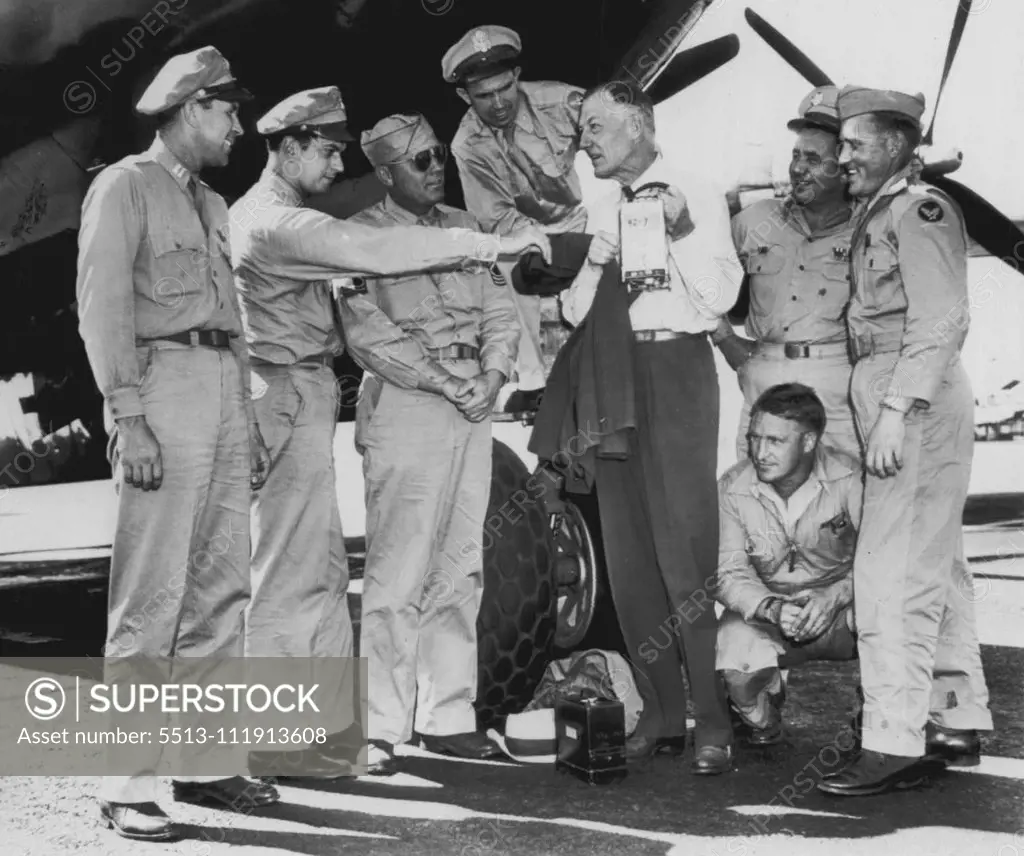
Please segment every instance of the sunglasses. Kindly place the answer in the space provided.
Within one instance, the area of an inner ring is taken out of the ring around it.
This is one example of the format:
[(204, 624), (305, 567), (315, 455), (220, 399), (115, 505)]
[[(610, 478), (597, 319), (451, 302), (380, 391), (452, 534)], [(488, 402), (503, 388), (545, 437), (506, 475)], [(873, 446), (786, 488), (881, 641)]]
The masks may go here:
[(443, 144), (439, 144), (421, 151), (410, 157), (394, 161), (394, 163), (411, 162), (416, 169), (420, 172), (426, 172), (429, 168), (433, 159), (438, 165), (443, 167), (445, 165), (447, 156), (447, 147)]

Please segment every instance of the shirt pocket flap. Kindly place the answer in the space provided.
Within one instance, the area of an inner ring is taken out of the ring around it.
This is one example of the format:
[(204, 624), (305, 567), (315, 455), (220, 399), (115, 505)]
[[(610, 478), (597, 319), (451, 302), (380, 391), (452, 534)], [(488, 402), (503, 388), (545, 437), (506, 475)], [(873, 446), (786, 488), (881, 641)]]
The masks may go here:
[(890, 271), (898, 266), (898, 254), (892, 247), (886, 244), (879, 244), (868, 247), (865, 252), (865, 258), (866, 266), (869, 271), (882, 272)]
[(745, 266), (746, 273), (753, 275), (774, 275), (780, 273), (785, 265), (785, 255), (782, 247), (778, 245), (761, 245), (748, 250)]
[(151, 229), (148, 234), (148, 239), (154, 256), (158, 257), (174, 252), (203, 253), (206, 249), (206, 237), (200, 229), (165, 229)]
[(837, 282), (846, 282), (850, 280), (849, 269), (849, 262), (845, 261), (836, 261), (830, 260), (824, 262), (822, 266), (822, 274), (825, 279)]

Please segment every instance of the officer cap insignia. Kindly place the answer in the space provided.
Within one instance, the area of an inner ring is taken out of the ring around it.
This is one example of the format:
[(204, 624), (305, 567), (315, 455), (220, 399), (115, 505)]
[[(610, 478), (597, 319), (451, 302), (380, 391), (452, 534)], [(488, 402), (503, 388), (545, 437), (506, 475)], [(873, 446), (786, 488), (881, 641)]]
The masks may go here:
[(941, 205), (937, 202), (929, 200), (921, 203), (918, 207), (918, 216), (924, 221), (930, 223), (936, 223), (941, 221), (944, 217), (944, 213)]
[(809, 101), (808, 106), (809, 108), (821, 104), (824, 99), (824, 94), (820, 90), (816, 90), (812, 95)]
[(475, 50), (480, 53), (484, 53), (490, 50), (492, 46), (491, 41), (485, 30), (477, 30), (472, 37), (472, 44)]

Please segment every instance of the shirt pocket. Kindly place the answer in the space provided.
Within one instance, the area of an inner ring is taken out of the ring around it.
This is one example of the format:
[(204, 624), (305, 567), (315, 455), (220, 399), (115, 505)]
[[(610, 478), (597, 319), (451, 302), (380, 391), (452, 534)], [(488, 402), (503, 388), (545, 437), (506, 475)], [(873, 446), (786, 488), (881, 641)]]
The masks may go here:
[(817, 542), (817, 552), (831, 562), (836, 564), (852, 560), (856, 539), (856, 534), (850, 516), (845, 510), (829, 509), (826, 513), (835, 510), (835, 513), (819, 526)]
[(204, 233), (200, 229), (158, 228), (150, 229), (148, 236), (149, 245), (154, 258), (156, 278), (153, 287), (152, 299), (156, 304), (169, 308), (175, 308), (191, 296), (203, 293), (206, 289), (211, 261), (210, 250)]
[(761, 245), (750, 248), (746, 251), (745, 270), (750, 276), (757, 275), (773, 276), (782, 272), (785, 266), (785, 250), (781, 245), (772, 244), (770, 245)]
[(864, 249), (860, 274), (861, 280), (857, 284), (860, 302), (866, 307), (873, 309), (884, 307), (889, 311), (902, 309), (906, 307), (899, 268), (899, 260), (897, 251), (887, 244), (881, 243)]

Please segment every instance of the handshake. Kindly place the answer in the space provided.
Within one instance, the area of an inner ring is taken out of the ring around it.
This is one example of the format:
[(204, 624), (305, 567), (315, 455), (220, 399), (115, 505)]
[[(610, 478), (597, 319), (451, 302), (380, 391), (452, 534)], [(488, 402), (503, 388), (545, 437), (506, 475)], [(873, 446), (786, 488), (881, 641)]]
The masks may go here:
[(490, 370), (467, 380), (452, 375), (441, 383), (439, 392), (458, 409), (468, 421), (478, 423), (487, 418), (493, 410), (497, 396), (504, 382), (504, 376), (498, 371)]

